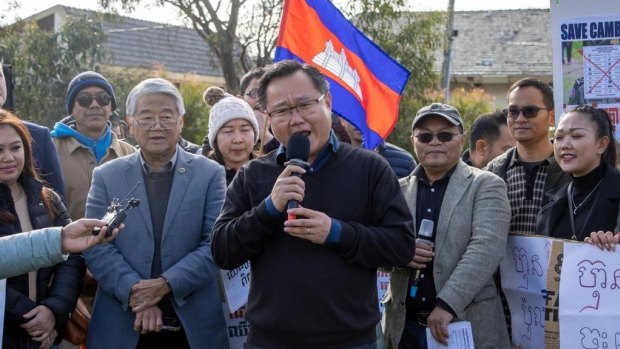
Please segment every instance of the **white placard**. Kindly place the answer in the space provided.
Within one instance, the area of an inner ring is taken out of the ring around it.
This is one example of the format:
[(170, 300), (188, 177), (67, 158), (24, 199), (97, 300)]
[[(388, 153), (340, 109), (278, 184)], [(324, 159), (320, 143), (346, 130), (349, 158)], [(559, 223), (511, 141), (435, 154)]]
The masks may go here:
[(620, 249), (614, 252), (602, 251), (595, 247), (584, 243), (564, 244), (564, 254), (560, 285), (560, 309), (559, 313), (560, 321), (560, 348), (581, 349), (620, 348), (620, 330), (617, 323), (620, 318)]
[(250, 326), (245, 317), (245, 306), (232, 313), (229, 313), (229, 305), (224, 302), (222, 304), (227, 326), (229, 342), (229, 349), (245, 349), (247, 346), (247, 338)]
[(523, 349), (537, 349), (544, 348), (545, 333), (544, 329), (547, 275), (547, 271), (551, 249), (551, 240), (545, 237), (519, 236), (508, 236), (506, 256), (500, 264), (502, 287), (510, 308), (513, 346), (519, 347)]
[(226, 300), (228, 304), (230, 313), (233, 313), (238, 310), (247, 303), (250, 285), (251, 269), (249, 260), (242, 265), (232, 270), (220, 270), (226, 295)]

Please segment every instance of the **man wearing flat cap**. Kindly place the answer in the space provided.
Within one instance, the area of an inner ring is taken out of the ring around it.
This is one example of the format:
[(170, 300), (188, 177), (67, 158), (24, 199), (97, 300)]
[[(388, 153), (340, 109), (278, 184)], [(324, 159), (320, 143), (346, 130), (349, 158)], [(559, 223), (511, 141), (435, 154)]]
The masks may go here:
[(69, 116), (56, 123), (51, 133), (60, 159), (62, 172), (65, 185), (65, 196), (71, 220), (75, 220), (84, 217), (86, 201), (92, 178), (92, 173), (95, 167), (110, 160), (136, 152), (134, 147), (118, 139), (111, 129), (110, 116), (116, 108), (116, 102), (113, 88), (109, 81), (102, 75), (92, 71), (87, 71), (79, 74), (73, 78), (69, 84), (65, 101), (65, 105)]
[[(463, 123), (459, 112), (450, 105), (434, 103), (419, 110), (413, 122), (411, 141), (419, 163), (411, 175), (400, 180), (401, 189), (412, 213), (418, 234), (414, 259), (405, 267), (392, 271), (389, 290), (385, 298), (385, 335), (388, 348), (426, 348), (426, 327), (430, 329), (432, 336), (439, 342), (448, 344), (448, 323), (465, 320), (471, 322), (475, 347), (479, 349), (490, 348), (510, 348), (502, 307), (493, 279), (493, 275), (504, 255), (510, 220), (510, 207), (504, 182), (494, 174), (468, 166), (460, 158), (464, 144)], [(423, 229), (429, 237), (430, 243), (420, 241), (420, 228), (424, 219)]]

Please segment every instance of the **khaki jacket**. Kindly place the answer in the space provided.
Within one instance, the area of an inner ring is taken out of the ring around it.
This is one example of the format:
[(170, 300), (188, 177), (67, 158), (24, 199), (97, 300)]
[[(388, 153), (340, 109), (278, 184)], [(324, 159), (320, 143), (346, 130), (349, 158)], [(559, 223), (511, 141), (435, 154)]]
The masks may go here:
[[(465, 320), (471, 322), (475, 346), (478, 349), (509, 349), (510, 345), (502, 305), (492, 277), (505, 255), (510, 218), (510, 210), (505, 183), (497, 176), (489, 172), (476, 169), (460, 161), (451, 177), (442, 204), (435, 240), (435, 257), (433, 261), (433, 275), (437, 296), (447, 303), (456, 314), (454, 321)], [(389, 290), (384, 299), (385, 307), (385, 336), (388, 348), (398, 348), (405, 324), (406, 314), (406, 301), (409, 278), (412, 268), (399, 268), (391, 274)], [(417, 189), (418, 183), (417, 177), (411, 175), (400, 180), (401, 188), (415, 221)]]
[[(64, 137), (62, 138), (53, 138), (60, 160), (65, 188), (65, 197), (70, 218), (74, 220), (84, 217), (87, 196), (90, 188), (92, 177), (92, 172), (97, 165), (95, 155), (91, 152), (89, 148), (83, 145), (76, 139), (72, 137)], [(136, 150), (132, 145), (120, 140), (113, 134), (112, 142), (100, 164), (134, 153)]]

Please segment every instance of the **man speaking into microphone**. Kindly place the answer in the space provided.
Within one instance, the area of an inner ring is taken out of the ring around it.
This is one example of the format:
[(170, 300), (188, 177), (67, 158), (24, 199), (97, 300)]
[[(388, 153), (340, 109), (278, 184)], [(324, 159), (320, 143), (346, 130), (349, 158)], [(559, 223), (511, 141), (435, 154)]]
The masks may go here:
[[(415, 248), (412, 218), (397, 181), (387, 162), (377, 154), (339, 142), (331, 129), (331, 113), (332, 97), (326, 80), (316, 68), (293, 61), (281, 61), (268, 68), (258, 87), (258, 101), (269, 116), (273, 133), (282, 145), (279, 149), (242, 167), (228, 188), (222, 211), (214, 226), (211, 249), (214, 260), (221, 268), (232, 269), (251, 260), (252, 278), (246, 316), (251, 328), (248, 340), (250, 349), (304, 348), (375, 349), (375, 327), (380, 318), (376, 286), (377, 267), (405, 266), (412, 260)], [(307, 136), (309, 143), (308, 167), (300, 166), (304, 161), (293, 161), (287, 165), (286, 148), (291, 137)], [(286, 209), (290, 200), (298, 201), (298, 208)]]

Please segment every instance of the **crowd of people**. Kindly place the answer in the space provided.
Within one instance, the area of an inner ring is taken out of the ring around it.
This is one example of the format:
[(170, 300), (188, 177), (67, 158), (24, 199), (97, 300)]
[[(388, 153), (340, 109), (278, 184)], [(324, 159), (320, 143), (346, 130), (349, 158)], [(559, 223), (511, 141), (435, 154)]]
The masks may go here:
[[(415, 158), (405, 150), (385, 142), (373, 151), (362, 148), (363, 138), (355, 126), (341, 119), (350, 144), (339, 138), (333, 129), (332, 96), (326, 78), (314, 67), (289, 60), (251, 71), (241, 79), (241, 93), (236, 97), (217, 87), (206, 89), (203, 100), (210, 105), (208, 132), (201, 147), (182, 139), (185, 109), (180, 91), (169, 80), (149, 78), (136, 85), (126, 98), (125, 117), (119, 117), (113, 84), (100, 74), (90, 71), (79, 73), (68, 85), (65, 106), (68, 114), (51, 130), (23, 121), (8, 109), (0, 111), (0, 273), (7, 278), (3, 348), (58, 348), (80, 295), (91, 305), (92, 317), (86, 335), (87, 348), (229, 348), (220, 270), (236, 268), (250, 261), (252, 277), (245, 316), (250, 326), (247, 348), (426, 349), (428, 328), (434, 340), (447, 344), (449, 322), (470, 320), (476, 348), (511, 348), (509, 329), (495, 275), (504, 256), (509, 232), (590, 242), (612, 252), (619, 241), (620, 222), (617, 159), (612, 123), (605, 111), (583, 105), (561, 114), (552, 139), (548, 134), (556, 119), (551, 86), (537, 79), (526, 78), (513, 83), (507, 94), (507, 109), (479, 116), (468, 131), (457, 108), (437, 102), (419, 109), (411, 125), (411, 144)], [(127, 213), (122, 234), (106, 234), (104, 217), (111, 207), (124, 207), (131, 202), (140, 204)], [(308, 161), (287, 162), (288, 141), (301, 135), (309, 140)], [(391, 273), (383, 316), (379, 311), (376, 280), (378, 268)], [(13, 106), (7, 97), (3, 74), (0, 80), (0, 105)], [(84, 282), (94, 284), (95, 294), (82, 291)], [(135, 140), (135, 146), (123, 140), (126, 132)], [(93, 237), (91, 229), (104, 226), (102, 232)], [(464, 153), (467, 132), (470, 148)]]

